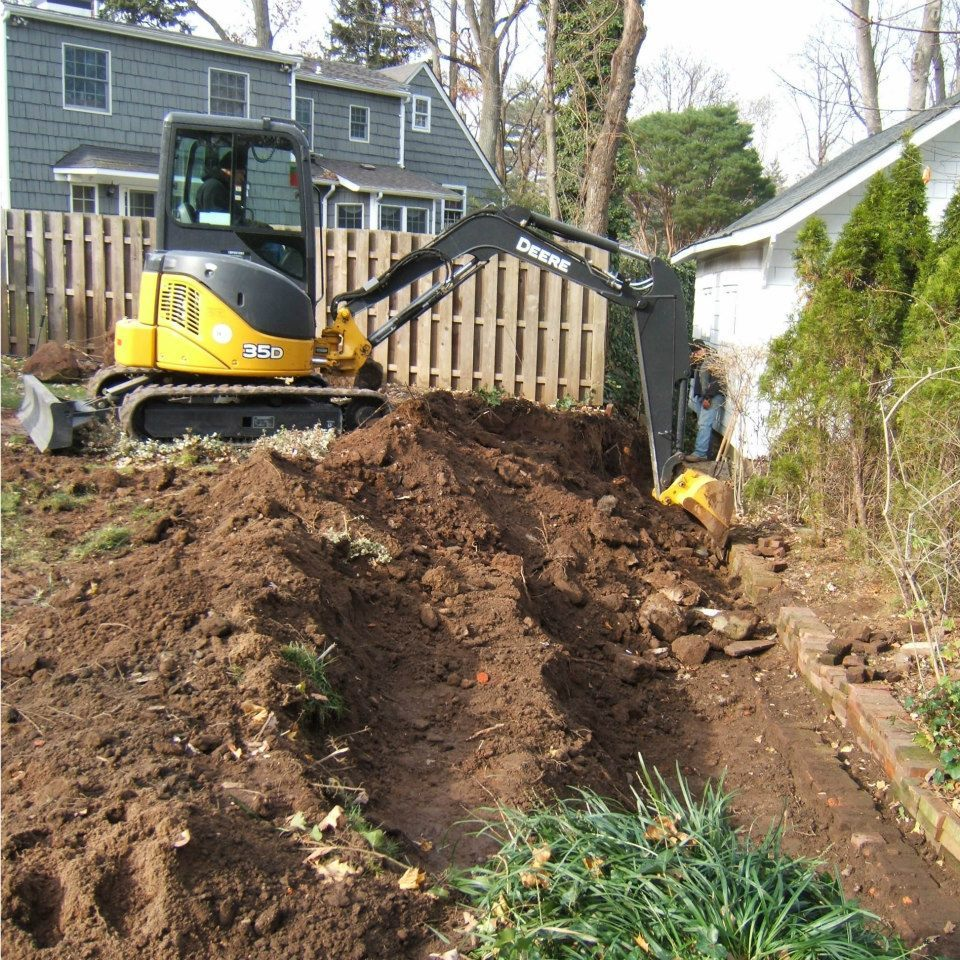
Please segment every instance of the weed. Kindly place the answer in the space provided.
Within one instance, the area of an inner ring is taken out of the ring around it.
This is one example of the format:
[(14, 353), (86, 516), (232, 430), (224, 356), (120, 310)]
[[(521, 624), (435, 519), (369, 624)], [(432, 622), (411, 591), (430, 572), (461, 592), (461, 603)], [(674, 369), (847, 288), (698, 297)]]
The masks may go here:
[(496, 407), (500, 406), (508, 395), (502, 387), (498, 386), (490, 388), (479, 387), (474, 389), (474, 395), (480, 399), (487, 405), (491, 407)]
[(114, 525), (109, 525), (90, 532), (73, 550), (73, 555), (79, 559), (84, 559), (92, 555), (117, 551), (129, 545), (131, 541), (131, 533), (128, 528)]
[(259, 438), (252, 445), (253, 449), (273, 451), (289, 457), (304, 456), (314, 460), (320, 460), (325, 457), (336, 435), (334, 431), (318, 426), (302, 430), (294, 430), (283, 428), (273, 434)]
[(642, 769), (643, 792), (635, 795), (635, 811), (620, 808), (584, 789), (577, 798), (523, 811), (500, 809), (498, 822), (483, 829), (501, 845), (498, 853), (489, 863), (452, 876), (453, 885), (473, 900), (481, 920), (473, 932), (480, 944), (479, 956), (511, 960), (603, 955), (608, 960), (640, 957), (759, 960), (772, 957), (906, 960), (908, 950), (897, 940), (888, 939), (873, 925), (876, 918), (845, 898), (838, 878), (821, 873), (817, 862), (787, 857), (781, 850), (781, 828), (772, 829), (758, 844), (738, 833), (729, 818), (729, 798), (719, 785), (709, 784), (698, 802), (681, 777), (675, 794), (659, 774)]
[(952, 784), (960, 788), (960, 680), (944, 677), (933, 687), (925, 691), (919, 697), (907, 699), (906, 704), (920, 724), (921, 729), (917, 736), (918, 742), (930, 749), (937, 755), (939, 765), (932, 778), (937, 784)]
[(24, 361), (12, 358), (4, 358), (0, 367), (0, 407), (4, 410), (15, 410), (20, 406), (22, 399), (21, 372)]
[[(343, 522), (343, 531), (325, 530), (322, 535), (325, 539), (334, 544), (348, 544), (348, 559), (356, 559), (362, 557), (368, 557), (374, 565), (391, 563), (393, 556), (385, 545), (366, 536), (360, 536), (350, 532), (348, 518), (344, 515)], [(352, 519), (362, 519), (361, 516)]]
[(55, 491), (40, 500), (37, 505), (41, 511), (58, 513), (76, 510), (92, 498), (88, 495), (73, 494), (66, 491)]
[(302, 695), (304, 699), (298, 721), (302, 728), (315, 731), (321, 729), (329, 715), (338, 718), (343, 714), (345, 707), (344, 699), (333, 687), (327, 675), (327, 668), (330, 662), (329, 658), (333, 645), (318, 654), (300, 642), (281, 646), (280, 653), (283, 659), (295, 667), (303, 678), (297, 689)]
[(356, 805), (349, 805), (345, 811), (346, 818), (350, 826), (375, 852), (383, 854), (395, 860), (399, 858), (402, 852), (400, 845), (394, 838), (390, 837), (382, 827), (377, 827), (365, 818), (360, 807)]
[(577, 408), (580, 406), (580, 402), (575, 398), (567, 394), (565, 394), (553, 402), (553, 407), (559, 411), (566, 412)]
[(5, 517), (13, 516), (20, 510), (23, 499), (23, 495), (22, 491), (11, 485), (5, 485), (0, 493), (0, 514)]
[(169, 443), (156, 440), (138, 440), (128, 437), (121, 437), (114, 449), (114, 457), (119, 467), (135, 464), (146, 464), (169, 463), (182, 468), (187, 468), (201, 464), (220, 462), (235, 459), (237, 451), (235, 447), (216, 436), (200, 436), (192, 434), (187, 434)]

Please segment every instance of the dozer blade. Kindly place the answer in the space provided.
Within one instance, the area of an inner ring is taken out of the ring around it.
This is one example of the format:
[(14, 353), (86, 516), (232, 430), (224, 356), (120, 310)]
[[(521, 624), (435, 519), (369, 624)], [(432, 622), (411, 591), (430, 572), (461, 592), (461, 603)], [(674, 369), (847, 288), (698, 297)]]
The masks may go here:
[(733, 488), (727, 483), (693, 469), (687, 469), (657, 498), (664, 504), (680, 506), (698, 520), (708, 532), (720, 551), (726, 546), (734, 513)]
[(40, 381), (35, 376), (23, 375), (24, 398), (17, 415), (35, 446), (42, 452), (70, 448), (73, 444), (74, 429), (103, 411), (83, 401), (65, 401), (57, 397)]

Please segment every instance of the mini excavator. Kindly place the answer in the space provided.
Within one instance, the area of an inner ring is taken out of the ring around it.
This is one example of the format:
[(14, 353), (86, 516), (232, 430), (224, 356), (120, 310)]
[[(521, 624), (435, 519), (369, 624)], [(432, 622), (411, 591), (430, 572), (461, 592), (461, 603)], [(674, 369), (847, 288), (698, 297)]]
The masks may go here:
[[(35, 378), (24, 376), (25, 397), (19, 416), (35, 445), (43, 451), (71, 447), (76, 427), (93, 418), (116, 415), (128, 436), (165, 440), (191, 433), (243, 440), (288, 428), (324, 427), (338, 431), (353, 429), (386, 410), (382, 370), (372, 358), (374, 348), (426, 311), (500, 254), (509, 254), (584, 287), (632, 310), (656, 497), (692, 512), (720, 544), (725, 542), (733, 510), (729, 486), (696, 470), (679, 471), (690, 367), (687, 322), (679, 278), (666, 262), (521, 207), (482, 209), (468, 215), (358, 289), (333, 297), (326, 327), (316, 336), (317, 289), (315, 211), (309, 146), (300, 128), (290, 119), (240, 119), (171, 112), (163, 123), (156, 247), (144, 260), (137, 319), (121, 319), (115, 329), (114, 362), (90, 379), (90, 401), (61, 401)], [(356, 323), (357, 315), (428, 274), (433, 284), (367, 336)], [(595, 265), (557, 240), (583, 243), (645, 263), (647, 276), (636, 280)]]

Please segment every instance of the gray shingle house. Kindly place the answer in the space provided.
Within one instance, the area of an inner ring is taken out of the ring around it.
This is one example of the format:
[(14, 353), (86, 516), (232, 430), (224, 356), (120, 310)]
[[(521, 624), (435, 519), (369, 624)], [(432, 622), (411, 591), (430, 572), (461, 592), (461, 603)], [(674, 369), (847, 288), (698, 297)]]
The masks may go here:
[(314, 179), (322, 194), (324, 226), (434, 233), (457, 219), (473, 204), (500, 201), (503, 187), (426, 63), (373, 71), (349, 64), (308, 60), (296, 54), (257, 49), (163, 30), (107, 22), (83, 13), (90, 3), (62, 0), (29, 4), (3, 3), (0, 64), (0, 207), (148, 216), (155, 213), (160, 128), (164, 115), (171, 110), (250, 117), (292, 116), (304, 126), (314, 151)]

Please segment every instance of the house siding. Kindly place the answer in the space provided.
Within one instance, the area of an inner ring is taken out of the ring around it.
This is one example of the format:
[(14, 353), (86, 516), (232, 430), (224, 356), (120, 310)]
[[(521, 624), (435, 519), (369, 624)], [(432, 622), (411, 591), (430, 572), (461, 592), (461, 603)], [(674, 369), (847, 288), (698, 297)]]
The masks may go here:
[(405, 137), (406, 169), (425, 176), (439, 183), (467, 186), (468, 209), (492, 202), (501, 203), (501, 187), (492, 178), (481, 160), (474, 145), (467, 140), (455, 117), (451, 115), (424, 68), (413, 77), (407, 85), (412, 95), (431, 97), (431, 128), (429, 132), (414, 130), (412, 122), (412, 99), (405, 107)]
[[(297, 78), (297, 97), (310, 97), (314, 102), (314, 151), (322, 156), (380, 164), (396, 165), (399, 160), (399, 110), (400, 98), (342, 89), (307, 81)], [(358, 142), (349, 140), (350, 112), (351, 104), (369, 109), (369, 142)]]
[[(70, 210), (70, 184), (53, 181), (52, 164), (80, 143), (159, 152), (159, 136), (163, 118), (171, 109), (207, 113), (208, 71), (210, 67), (249, 74), (248, 115), (290, 116), (291, 108), (289, 79), (278, 71), (277, 64), (235, 55), (119, 35), (96, 30), (32, 20), (25, 26), (14, 26), (7, 20), (7, 49), (11, 206), (31, 209)], [(112, 112), (107, 114), (64, 109), (62, 95), (62, 45), (68, 43), (110, 51)], [(101, 213), (117, 212), (118, 197), (109, 198), (100, 189)]]

